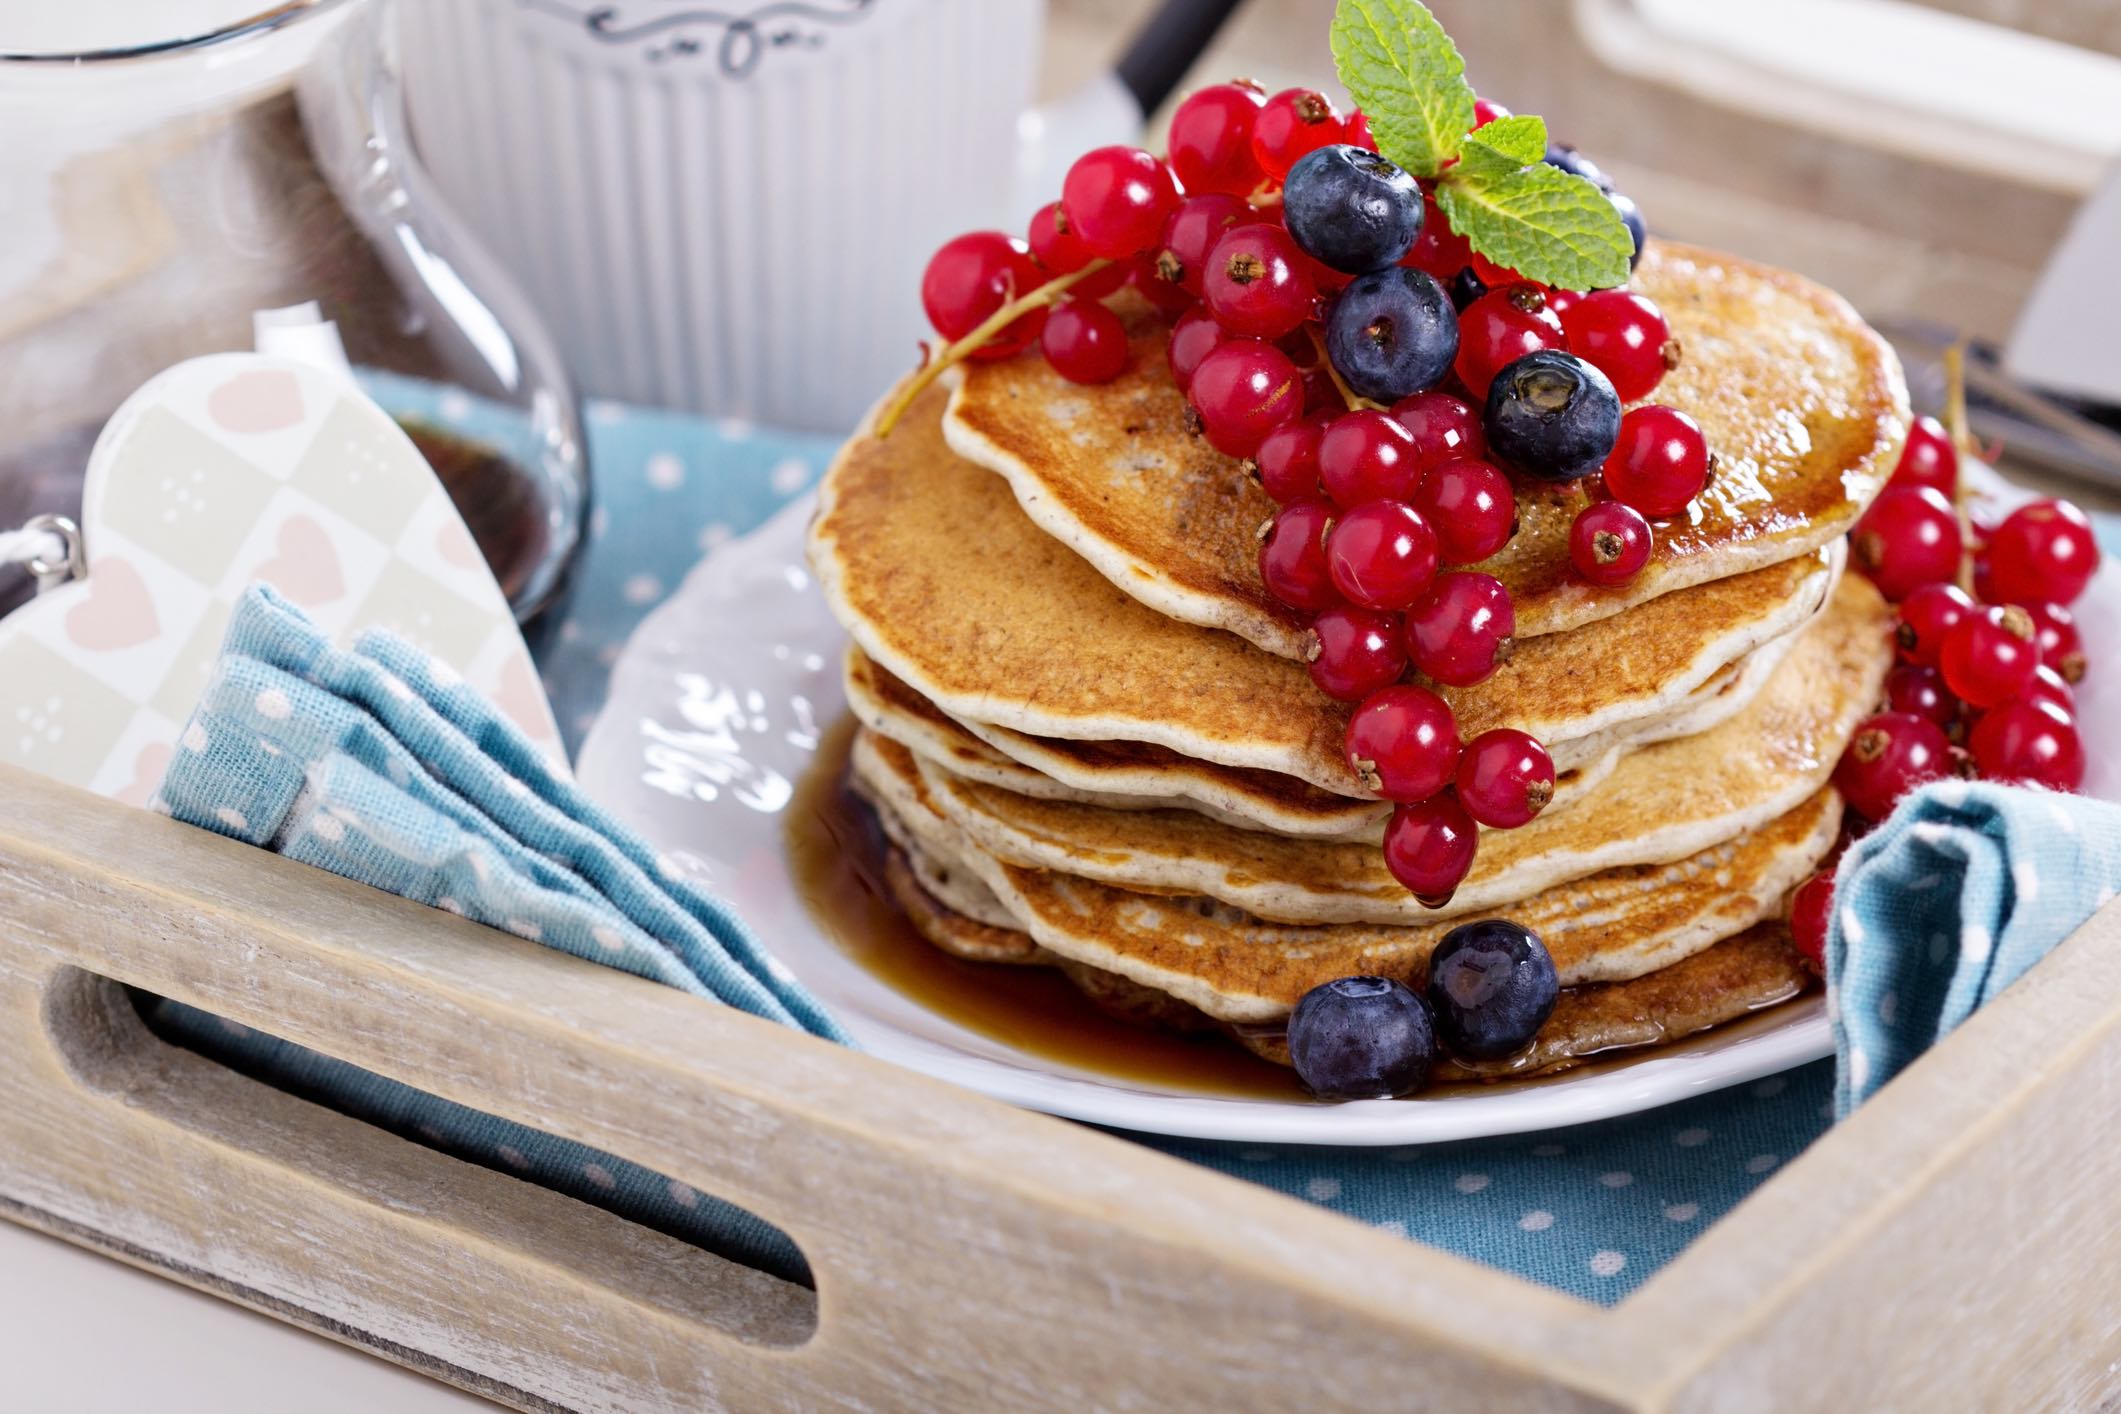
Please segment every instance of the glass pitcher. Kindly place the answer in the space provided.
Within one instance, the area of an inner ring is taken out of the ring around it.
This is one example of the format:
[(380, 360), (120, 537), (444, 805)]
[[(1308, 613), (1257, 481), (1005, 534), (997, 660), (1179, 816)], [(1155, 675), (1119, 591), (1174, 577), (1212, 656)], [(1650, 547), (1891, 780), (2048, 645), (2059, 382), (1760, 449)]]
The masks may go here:
[[(42, 513), (76, 514), (87, 453), (110, 412), (161, 369), (198, 354), (252, 347), (254, 312), (313, 302), (335, 326), (357, 379), (402, 423), (443, 480), (519, 618), (528, 619), (551, 598), (582, 536), (589, 481), (575, 398), (548, 336), (526, 300), (435, 196), (405, 137), (390, 13), (372, 0), (294, 0), (193, 36), (75, 52), (0, 52), (0, 382), (0, 530)], [(26, 573), (0, 568), (0, 612), (30, 592)]]

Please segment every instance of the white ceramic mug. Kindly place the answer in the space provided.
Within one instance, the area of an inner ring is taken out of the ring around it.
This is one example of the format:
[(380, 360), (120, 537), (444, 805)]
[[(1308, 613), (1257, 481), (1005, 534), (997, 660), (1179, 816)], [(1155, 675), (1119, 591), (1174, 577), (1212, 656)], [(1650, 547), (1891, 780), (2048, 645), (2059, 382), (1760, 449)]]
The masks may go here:
[(714, 6), (562, 0), (406, 0), (396, 6), (397, 40), (415, 140), (444, 193), (539, 303), (582, 387), (593, 393), (800, 428), (843, 430), (915, 356), (925, 330), (916, 290), (927, 254), (955, 232), (989, 226), (1020, 230), (1037, 204), (1058, 192), (1031, 200), (1019, 173), (1041, 165), (1036, 136), (1052, 151), (1127, 139), (1142, 121), (1137, 99), (1111, 76), (1059, 109), (1023, 122), (1033, 87), (1045, 0), (783, 0)]

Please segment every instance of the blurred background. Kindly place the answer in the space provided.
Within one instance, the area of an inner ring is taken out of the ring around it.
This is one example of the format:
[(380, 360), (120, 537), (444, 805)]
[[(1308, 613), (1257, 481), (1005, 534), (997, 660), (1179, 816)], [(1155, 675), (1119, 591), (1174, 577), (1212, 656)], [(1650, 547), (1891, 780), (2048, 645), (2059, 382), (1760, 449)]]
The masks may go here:
[[(1227, 76), (1331, 88), (1330, 0), (845, 0), (705, 6), (665, 0), (104, 0), (0, 12), (0, 526), (77, 504), (80, 467), (103, 420), (144, 379), (188, 354), (251, 345), (256, 311), (314, 303), (339, 357), (421, 438), (522, 615), (547, 601), (578, 538), (591, 484), (577, 407), (590, 396), (797, 431), (840, 433), (917, 353), (919, 270), (938, 243), (967, 228), (1021, 229), (1077, 152), (1104, 142), (1160, 139), (1176, 95)], [(1941, 348), (1970, 338), (1976, 434), (2008, 441), (2015, 475), (2062, 485), (2090, 505), (2121, 505), (2121, 285), (2121, 4), (2090, 0), (1432, 0), (1484, 95), (1547, 122), (1617, 178), (1657, 232), (1800, 270), (1838, 289), (1901, 345), (1920, 408), (1942, 402)]]

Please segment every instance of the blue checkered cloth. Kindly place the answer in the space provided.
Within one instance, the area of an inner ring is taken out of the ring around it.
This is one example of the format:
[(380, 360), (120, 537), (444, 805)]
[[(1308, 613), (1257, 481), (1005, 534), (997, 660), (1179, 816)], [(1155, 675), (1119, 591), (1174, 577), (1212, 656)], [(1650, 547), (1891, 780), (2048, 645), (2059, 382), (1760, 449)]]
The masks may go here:
[[(157, 806), (180, 819), (495, 928), (843, 1043), (847, 1036), (726, 907), (668, 870), (648, 846), (552, 770), (516, 729), (445, 665), (390, 633), (367, 633), (350, 652), (337, 649), (299, 610), (262, 586), (246, 593), (232, 617), (220, 658), (159, 790)], [(164, 1000), (152, 1019), (192, 1044), (240, 1052), (241, 1069), (274, 1077), (379, 1123), (636, 1216), (777, 1270), (793, 1271), (801, 1260), (767, 1225), (624, 1161), (475, 1112)]]
[[(1248, 1146), (1134, 1136), (1142, 1143), (1337, 1211), (1394, 1238), (1411, 1238), (1605, 1305), (1621, 1300), (1827, 1128), (1836, 1110), (1834, 1061), (1635, 1116), (1536, 1135), (1396, 1149)], [(1872, 1088), (2084, 919), (2114, 879), (2112, 849), (2100, 855), (2067, 842), (2107, 840), (2112, 806), (1982, 788), (1967, 797), (1979, 810), (1923, 798), (1854, 851), (1844, 864), (1843, 903), (1861, 919), (1865, 942), (1837, 965), (1845, 1047), (1864, 1034)], [(548, 620), (536, 650), (564, 732), (578, 743), (601, 703), (608, 667), (638, 620), (674, 589), (701, 553), (754, 528), (814, 483), (836, 441), (606, 403), (591, 406), (587, 424), (600, 504), (570, 602)], [(297, 1090), (479, 1161), (494, 1162), (489, 1118), (419, 1103), (321, 1058), (234, 1045), (211, 1019), (198, 1018), (190, 1033), (198, 1046)], [(670, 1192), (662, 1180), (578, 1152), (534, 1149), (535, 1135), (507, 1143), (545, 1182), (722, 1251), (769, 1253), (764, 1265), (799, 1261), (743, 1214)], [(485, 435), (478, 410), (424, 385), (397, 379), (375, 389), (386, 406)], [(1967, 861), (1920, 906), (1901, 898), (1898, 886), (1933, 871), (1910, 862), (1915, 851)], [(2002, 942), (1978, 968), (1964, 946), (1969, 921)], [(2109, 553), (2121, 551), (2121, 520), (2096, 518)], [(457, 902), (505, 925), (507, 912), (454, 894)], [(2033, 893), (2019, 881), (2026, 860), (2040, 861)], [(1939, 932), (1954, 943), (1932, 961), (1930, 939)], [(583, 1163), (605, 1171), (585, 1186)]]

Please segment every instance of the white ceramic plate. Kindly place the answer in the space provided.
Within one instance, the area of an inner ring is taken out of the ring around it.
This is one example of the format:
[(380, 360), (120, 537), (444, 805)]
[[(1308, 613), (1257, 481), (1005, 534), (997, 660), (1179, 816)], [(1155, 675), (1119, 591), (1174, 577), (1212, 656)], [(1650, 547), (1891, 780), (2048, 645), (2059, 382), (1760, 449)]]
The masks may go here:
[[(1411, 1144), (1546, 1129), (1639, 1111), (1766, 1075), (1831, 1054), (1824, 1004), (1815, 997), (1685, 1041), (1623, 1066), (1582, 1071), (1511, 1086), (1448, 1092), (1432, 1099), (1324, 1105), (1156, 1087), (1076, 1068), (1019, 1050), (935, 1014), (863, 969), (824, 934), (798, 897), (782, 841), (783, 816), (825, 733), (844, 711), (838, 664), (846, 637), (829, 615), (802, 562), (808, 500), (706, 559), (632, 637), (614, 669), (607, 706), (586, 741), (577, 767), (582, 786), (733, 904), (871, 1054), (1028, 1108), (1134, 1131), (1260, 1143)], [(2089, 792), (2121, 799), (2121, 576), (2109, 565), (2076, 608), (2096, 669), (2080, 693), (2080, 715), (2092, 764)]]

